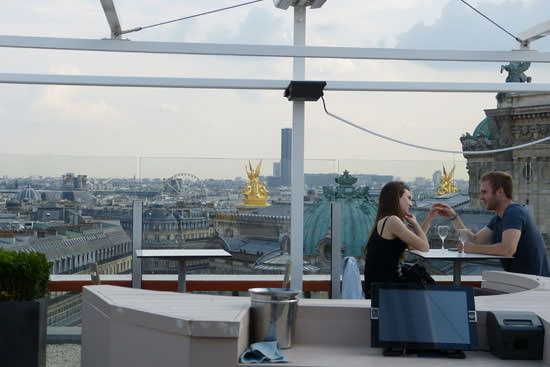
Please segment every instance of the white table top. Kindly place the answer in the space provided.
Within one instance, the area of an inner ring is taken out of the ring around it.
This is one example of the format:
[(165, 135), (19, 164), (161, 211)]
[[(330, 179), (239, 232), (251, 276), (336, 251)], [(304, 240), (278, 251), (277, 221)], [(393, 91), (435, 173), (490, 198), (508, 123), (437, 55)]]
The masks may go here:
[(420, 256), (427, 259), (457, 260), (469, 260), (492, 259), (499, 259), (514, 258), (511, 257), (496, 255), (477, 254), (471, 253), (467, 253), (455, 251), (451, 251), (446, 249), (431, 249), (427, 252), (424, 252), (416, 250), (409, 250), (410, 253)]
[(221, 249), (145, 249), (141, 250), (136, 250), (136, 256), (139, 258), (171, 258), (175, 259), (192, 258), (224, 257), (231, 257), (232, 255), (226, 251)]

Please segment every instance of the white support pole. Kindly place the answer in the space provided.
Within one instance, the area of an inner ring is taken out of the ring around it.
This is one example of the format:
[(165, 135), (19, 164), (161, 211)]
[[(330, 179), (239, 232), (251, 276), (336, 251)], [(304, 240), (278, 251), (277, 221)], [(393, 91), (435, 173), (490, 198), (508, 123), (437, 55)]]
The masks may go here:
[[(304, 169), (305, 103), (303, 102), (293, 101), (293, 108), (292, 138), (291, 157), (291, 257), (292, 261), (291, 276), (291, 288), (302, 291), (303, 287), (303, 220), (304, 176)], [(305, 6), (294, 6), (294, 46), (305, 46), (305, 36), (306, 10)], [(302, 56), (293, 58), (293, 80), (305, 80), (305, 60)]]

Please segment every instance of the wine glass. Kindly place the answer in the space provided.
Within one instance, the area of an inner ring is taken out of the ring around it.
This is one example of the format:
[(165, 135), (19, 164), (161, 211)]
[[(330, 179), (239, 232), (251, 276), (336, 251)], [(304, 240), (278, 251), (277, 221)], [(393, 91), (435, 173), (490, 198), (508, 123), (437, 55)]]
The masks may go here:
[(449, 226), (445, 225), (440, 225), (437, 227), (437, 231), (440, 238), (442, 242), (442, 246), (441, 249), (444, 249), (444, 242), (449, 233)]
[(457, 230), (458, 234), (458, 238), (463, 247), (459, 248), (460, 251), (458, 252), (463, 252), (465, 242), (469, 240), (469, 234), (467, 229), (459, 229)]

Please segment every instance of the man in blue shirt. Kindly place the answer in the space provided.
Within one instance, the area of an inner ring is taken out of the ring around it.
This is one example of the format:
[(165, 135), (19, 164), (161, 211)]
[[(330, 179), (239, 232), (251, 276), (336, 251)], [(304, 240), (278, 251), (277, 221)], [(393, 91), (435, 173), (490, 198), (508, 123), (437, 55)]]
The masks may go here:
[(506, 271), (545, 276), (549, 277), (550, 273), (547, 255), (543, 238), (526, 208), (512, 201), (513, 189), (512, 177), (505, 172), (495, 171), (484, 174), (481, 179), (480, 200), (488, 210), (494, 210), (496, 214), (486, 227), (474, 234), (466, 228), (454, 210), (445, 204), (434, 204), (440, 214), (450, 218), (455, 228), (459, 231), (464, 231), (469, 240), (464, 243), (464, 252), (506, 256), (513, 256), (513, 258), (502, 260), (503, 267)]

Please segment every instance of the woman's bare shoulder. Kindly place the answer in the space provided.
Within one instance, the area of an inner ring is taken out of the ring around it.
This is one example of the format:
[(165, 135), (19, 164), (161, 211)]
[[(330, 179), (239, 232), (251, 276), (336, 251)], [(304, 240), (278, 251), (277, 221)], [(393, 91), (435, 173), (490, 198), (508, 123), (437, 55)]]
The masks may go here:
[(396, 215), (391, 215), (387, 217), (386, 216), (388, 224), (402, 223), (402, 220)]

